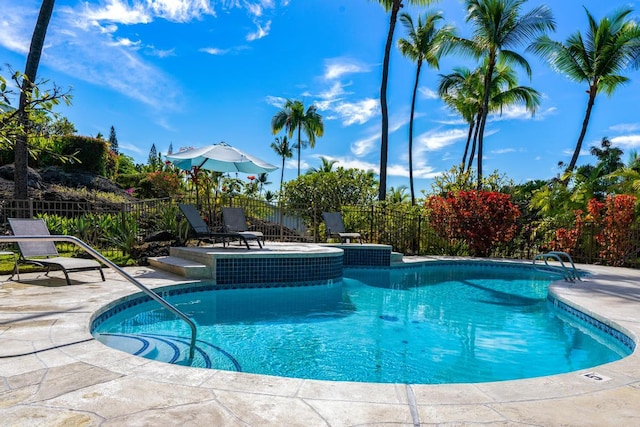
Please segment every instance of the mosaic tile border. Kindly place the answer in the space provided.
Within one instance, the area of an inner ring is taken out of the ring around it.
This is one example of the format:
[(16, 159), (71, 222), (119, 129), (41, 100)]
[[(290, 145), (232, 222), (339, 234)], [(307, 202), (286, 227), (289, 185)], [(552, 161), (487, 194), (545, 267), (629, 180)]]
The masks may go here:
[(610, 336), (632, 352), (635, 350), (636, 344), (629, 336), (586, 313), (561, 301), (549, 293), (547, 300), (556, 308), (587, 325), (596, 329)]

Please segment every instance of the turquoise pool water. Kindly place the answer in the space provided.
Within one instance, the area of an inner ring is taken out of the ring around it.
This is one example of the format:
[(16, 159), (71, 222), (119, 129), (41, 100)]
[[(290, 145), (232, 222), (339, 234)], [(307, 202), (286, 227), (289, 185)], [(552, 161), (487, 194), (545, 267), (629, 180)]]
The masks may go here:
[(343, 280), (329, 285), (286, 288), (257, 288), (192, 292), (170, 297), (169, 301), (195, 320), (198, 326), (198, 348), (193, 361), (184, 362), (190, 332), (184, 324), (153, 302), (143, 303), (105, 319), (92, 333), (105, 344), (148, 358), (174, 363), (288, 377), (344, 381), (427, 384), (493, 381), (526, 378), (568, 372), (618, 360), (631, 352), (617, 341), (564, 315), (547, 301), (547, 287), (556, 277), (525, 268), (492, 268), (468, 266), (432, 266), (396, 269), (345, 269)]

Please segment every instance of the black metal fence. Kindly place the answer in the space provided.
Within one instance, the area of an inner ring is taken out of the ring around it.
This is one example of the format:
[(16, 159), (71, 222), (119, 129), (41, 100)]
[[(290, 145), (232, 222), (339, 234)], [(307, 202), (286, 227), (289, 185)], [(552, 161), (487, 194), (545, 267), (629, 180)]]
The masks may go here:
[[(52, 234), (74, 235), (102, 251), (120, 251), (130, 253), (131, 248), (158, 232), (169, 232), (179, 240), (186, 240), (189, 227), (177, 208), (177, 200), (167, 198), (118, 203), (33, 200), (6, 200), (0, 203), (0, 232), (9, 233), (7, 217), (44, 217)], [(341, 209), (347, 230), (360, 233), (366, 242), (392, 245), (394, 251), (409, 255), (469, 255), (468, 249), (464, 241), (438, 236), (429, 224), (423, 208), (403, 205), (374, 204), (369, 206), (346, 206)], [(263, 233), (267, 240), (297, 242), (326, 242), (326, 234), (320, 211), (313, 206), (282, 206), (240, 196), (236, 197), (224, 196), (199, 206), (201, 213), (213, 228), (222, 226), (221, 207), (228, 206), (242, 207), (254, 229)], [(613, 263), (597, 239), (600, 230), (593, 226), (585, 226), (579, 244), (571, 253), (575, 261), (585, 263), (605, 263), (640, 268), (640, 229), (635, 226), (626, 231), (623, 259)], [(520, 223), (516, 237), (510, 241), (493, 247), (490, 257), (532, 259), (535, 255), (550, 249), (549, 244), (553, 230), (549, 229), (546, 233), (535, 233), (532, 224)]]

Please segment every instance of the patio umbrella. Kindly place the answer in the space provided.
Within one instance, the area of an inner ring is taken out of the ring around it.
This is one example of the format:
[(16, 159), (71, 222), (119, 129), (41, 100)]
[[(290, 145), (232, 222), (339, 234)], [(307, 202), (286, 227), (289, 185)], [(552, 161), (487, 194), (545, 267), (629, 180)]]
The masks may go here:
[(236, 172), (253, 174), (266, 173), (276, 170), (278, 167), (241, 151), (224, 142), (219, 143), (198, 148), (191, 149), (174, 154), (167, 155), (166, 159), (171, 162), (177, 167), (184, 170), (190, 170), (194, 168), (207, 170), (217, 172)]
[[(167, 160), (174, 164), (178, 168), (189, 171), (202, 169), (217, 172), (236, 172), (252, 174), (268, 173), (278, 169), (278, 167), (241, 151), (224, 142), (219, 143), (198, 148), (189, 149), (178, 153), (165, 156)], [(198, 190), (196, 181), (196, 203), (199, 204)]]

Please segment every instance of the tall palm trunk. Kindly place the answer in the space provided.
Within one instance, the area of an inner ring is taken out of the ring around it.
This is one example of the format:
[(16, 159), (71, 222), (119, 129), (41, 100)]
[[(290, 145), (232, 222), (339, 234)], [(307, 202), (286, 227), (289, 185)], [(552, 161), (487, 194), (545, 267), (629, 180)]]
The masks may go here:
[(468, 134), (462, 159), (461, 166), (461, 170), (464, 171), (465, 169), (468, 151), (473, 134), (475, 126), (475, 121), (473, 118), (469, 123), (469, 127)]
[(468, 161), (467, 166), (467, 171), (471, 168), (475, 155), (477, 144), (478, 137), (479, 133), (479, 126), (478, 124), (480, 120), (482, 114), (478, 114), (478, 118), (477, 119), (472, 142), (471, 151)]
[(380, 176), (379, 191), (378, 199), (383, 202), (386, 198), (387, 166), (388, 158), (388, 116), (387, 95), (388, 77), (390, 56), (394, 32), (398, 13), (401, 6), (401, 1), (394, 0), (391, 12), (390, 23), (385, 49), (385, 53), (383, 62), (382, 79), (380, 93), (380, 101), (382, 121), (381, 134)]
[(483, 143), (484, 132), (489, 109), (489, 103), (491, 95), (490, 91), (496, 58), (496, 53), (493, 49), (489, 55), (487, 71), (485, 75), (484, 83), (483, 106), (482, 116), (481, 117), (478, 124), (479, 128), (478, 134), (477, 157), (478, 161), (477, 174), (477, 189), (482, 190), (483, 173), (482, 169)]
[(422, 59), (417, 60), (417, 68), (415, 82), (413, 90), (411, 109), (410, 113), (409, 132), (409, 144), (408, 148), (409, 160), (409, 178), (410, 182), (411, 204), (413, 207), (415, 204), (415, 193), (414, 189), (413, 168), (413, 132), (414, 116), (416, 99), (420, 73), (422, 64)]
[(586, 133), (590, 118), (590, 117), (597, 93), (597, 82), (594, 82), (590, 87), (588, 92), (589, 96), (587, 107), (581, 130), (581, 132), (577, 141), (575, 149), (569, 165), (566, 170), (566, 177), (562, 181), (565, 185), (568, 184), (570, 174), (574, 169), (576, 165)]
[(54, 6), (55, 0), (43, 0), (41, 6), (32, 38), (25, 68), (25, 75), (22, 84), (19, 102), (19, 120), (22, 126), (22, 130), (16, 140), (15, 147), (14, 198), (20, 200), (28, 199), (28, 146), (27, 141), (29, 129), (29, 117), (26, 108), (31, 93), (36, 80), (37, 72), (48, 26)]
[(297, 175), (299, 178), (301, 171), (301, 124), (299, 124), (298, 127), (298, 142), (297, 149), (298, 153), (297, 170)]

